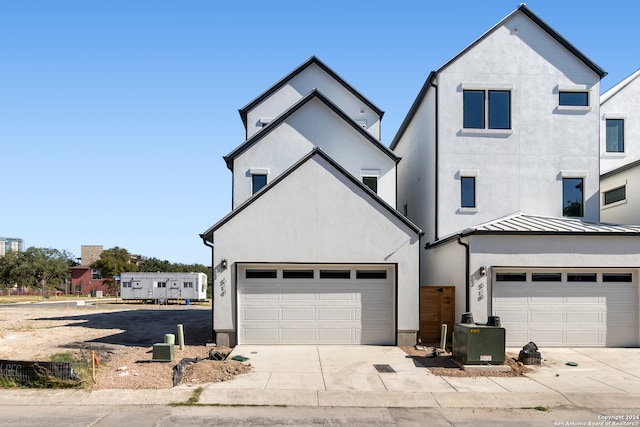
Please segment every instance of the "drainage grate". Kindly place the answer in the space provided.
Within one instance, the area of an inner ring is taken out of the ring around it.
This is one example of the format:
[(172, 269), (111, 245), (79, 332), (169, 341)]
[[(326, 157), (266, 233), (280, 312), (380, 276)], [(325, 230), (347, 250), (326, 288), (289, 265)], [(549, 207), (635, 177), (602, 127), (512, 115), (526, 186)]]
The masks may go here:
[(373, 365), (376, 370), (381, 373), (394, 373), (396, 372), (390, 365), (386, 364), (375, 364)]

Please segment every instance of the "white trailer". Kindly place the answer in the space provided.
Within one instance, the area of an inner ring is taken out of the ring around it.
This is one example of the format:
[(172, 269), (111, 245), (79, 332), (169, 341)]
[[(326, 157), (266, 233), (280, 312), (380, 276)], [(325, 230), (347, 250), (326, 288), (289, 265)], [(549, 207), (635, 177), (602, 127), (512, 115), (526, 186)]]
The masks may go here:
[(156, 302), (166, 302), (170, 300), (188, 300), (194, 302), (206, 302), (207, 278), (206, 274), (202, 273), (179, 273), (159, 272), (155, 273), (145, 272), (125, 272), (120, 274), (120, 295), (123, 300), (134, 300)]

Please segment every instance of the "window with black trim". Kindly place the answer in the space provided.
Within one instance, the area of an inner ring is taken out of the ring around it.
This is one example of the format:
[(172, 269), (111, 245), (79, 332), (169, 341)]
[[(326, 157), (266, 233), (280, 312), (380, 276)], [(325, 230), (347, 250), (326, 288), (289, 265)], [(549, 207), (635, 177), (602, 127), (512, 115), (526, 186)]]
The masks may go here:
[(602, 281), (605, 282), (632, 282), (632, 274), (630, 273), (603, 273)]
[(463, 90), (463, 127), (467, 129), (511, 129), (511, 110), (510, 108), (511, 90)]
[(562, 278), (561, 273), (557, 272), (559, 273), (532, 273), (531, 281), (535, 282), (561, 282)]
[(567, 281), (570, 282), (596, 282), (597, 280), (597, 274), (595, 273), (568, 273), (567, 276)]
[(516, 272), (512, 273), (496, 273), (496, 281), (507, 282), (525, 282), (526, 280), (526, 273), (519, 273)]
[(183, 288), (193, 288), (193, 282), (183, 282)]
[(624, 152), (624, 119), (606, 119), (606, 152), (620, 153)]
[(245, 272), (245, 278), (250, 279), (273, 279), (277, 278), (277, 270), (273, 269), (247, 269)]
[(312, 270), (283, 270), (283, 278), (286, 279), (313, 279), (314, 277), (314, 271)]
[(377, 193), (377, 187), (378, 177), (374, 176), (363, 176), (362, 178), (362, 182), (374, 192)]
[(351, 277), (351, 271), (349, 270), (320, 270), (320, 279), (350, 279)]
[(584, 207), (583, 190), (584, 182), (583, 178), (563, 178), (563, 216), (568, 217), (584, 217)]
[(252, 194), (254, 194), (267, 185), (267, 175), (261, 174), (253, 174), (252, 177)]
[(589, 95), (588, 91), (559, 91), (559, 106), (589, 106)]
[(92, 276), (92, 280), (98, 280), (102, 279), (101, 272), (101, 270), (99, 269), (92, 269), (91, 272)]
[(387, 271), (385, 270), (357, 270), (356, 273), (356, 279), (386, 279), (387, 277)]
[(476, 203), (475, 188), (476, 184), (475, 177), (461, 177), (461, 208), (476, 208)]
[(603, 203), (605, 206), (611, 204), (621, 201), (626, 200), (626, 186), (622, 186), (617, 188), (604, 192), (603, 197)]
[(158, 288), (166, 288), (166, 282), (158, 282), (157, 285)]

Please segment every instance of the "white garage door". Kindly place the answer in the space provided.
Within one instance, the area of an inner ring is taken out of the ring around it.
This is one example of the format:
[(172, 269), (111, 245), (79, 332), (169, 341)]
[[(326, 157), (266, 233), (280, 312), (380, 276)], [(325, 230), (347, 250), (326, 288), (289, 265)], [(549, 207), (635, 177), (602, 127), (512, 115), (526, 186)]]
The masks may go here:
[(360, 344), (391, 345), (395, 344), (395, 273), (393, 267), (385, 265), (334, 266), (302, 265), (241, 265), (238, 269), (238, 339), (240, 344)]
[(520, 347), (531, 341), (540, 346), (568, 346), (621, 347), (638, 345), (638, 286), (636, 274), (630, 272), (593, 270), (589, 271), (538, 271), (498, 270), (493, 272), (493, 314), (500, 317), (501, 324), (506, 330), (507, 346)]

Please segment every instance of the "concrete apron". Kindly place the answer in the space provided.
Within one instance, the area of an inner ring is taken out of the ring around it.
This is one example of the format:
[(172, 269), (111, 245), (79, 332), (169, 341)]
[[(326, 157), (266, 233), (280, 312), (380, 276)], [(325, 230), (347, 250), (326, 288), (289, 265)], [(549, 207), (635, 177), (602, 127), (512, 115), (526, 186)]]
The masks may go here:
[[(431, 374), (429, 370), (416, 363), (399, 348), (386, 346), (240, 345), (235, 348), (229, 357), (244, 356), (253, 368), (252, 372), (237, 377), (231, 381), (207, 384), (200, 398), (201, 404), (276, 405), (310, 406), (415, 407), (480, 407), (513, 408), (573, 406), (595, 408), (640, 408), (640, 374), (634, 373), (633, 367), (640, 366), (640, 349), (541, 349), (545, 365), (536, 368), (525, 377), (442, 377)], [(381, 372), (373, 365), (388, 365), (393, 372)], [(577, 368), (564, 365), (569, 361), (578, 362)], [(511, 353), (517, 353), (520, 349), (507, 349)]]

